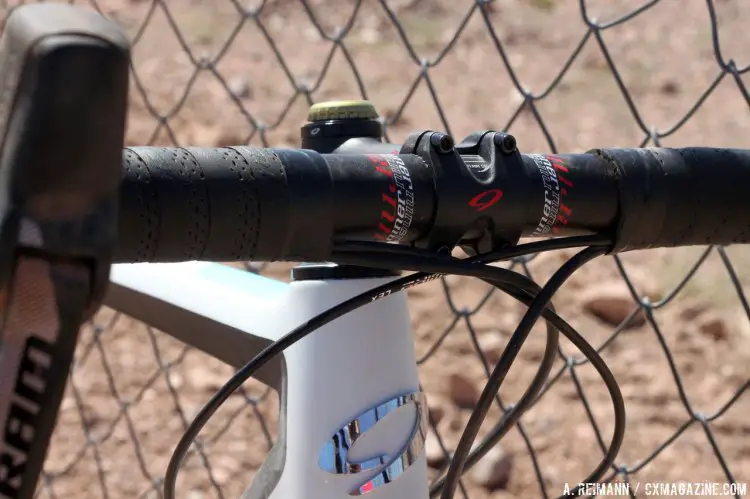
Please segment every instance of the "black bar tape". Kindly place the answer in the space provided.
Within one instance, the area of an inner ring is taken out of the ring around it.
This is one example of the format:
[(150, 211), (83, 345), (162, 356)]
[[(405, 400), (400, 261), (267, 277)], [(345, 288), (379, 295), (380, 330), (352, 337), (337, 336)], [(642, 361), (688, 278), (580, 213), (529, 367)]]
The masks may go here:
[(618, 188), (612, 170), (605, 161), (598, 156), (590, 154), (553, 155), (549, 154), (523, 155), (524, 165), (528, 177), (533, 184), (526, 189), (530, 194), (524, 199), (528, 210), (512, 223), (523, 223), (523, 235), (528, 236), (569, 236), (594, 233), (601, 234), (610, 233), (616, 222), (618, 206)]
[(617, 180), (619, 195), (619, 210), (614, 252), (657, 247), (744, 243), (750, 242), (750, 205), (745, 187), (750, 184), (750, 151), (735, 149), (695, 148), (675, 149), (653, 148), (649, 149), (613, 149), (591, 151), (606, 161)]
[[(333, 241), (335, 220), (333, 180), (329, 166), (319, 153), (309, 150), (281, 149), (262, 152), (258, 149), (242, 148), (250, 163), (260, 155), (273, 154), (277, 160), (274, 165), (283, 165), (286, 184), (286, 199), (284, 205), (289, 208), (286, 219), (278, 218), (276, 222), (272, 221), (273, 211), (278, 204), (271, 202), (261, 205), (261, 209), (268, 208), (268, 212), (262, 211), (263, 231), (260, 235), (264, 255), (274, 255), (273, 243), (265, 245), (266, 238), (270, 241), (284, 233), (282, 247), (284, 251), (280, 258), (287, 260), (323, 260), (330, 256)], [(274, 187), (280, 187), (277, 182)]]
[[(436, 230), (435, 210), (439, 203), (450, 203), (435, 192), (433, 169), (416, 155), (390, 155), (322, 154), (309, 150), (227, 147), (214, 149), (135, 147), (124, 150), (124, 173), (120, 204), (118, 241), (115, 262), (159, 262), (197, 260), (226, 261), (256, 260), (323, 261), (329, 258), (336, 240), (385, 240), (404, 243), (420, 240)], [(750, 184), (750, 151), (706, 148), (668, 149), (599, 149), (583, 155), (529, 155), (524, 158), (525, 178), (534, 187), (523, 197), (529, 208), (510, 209), (512, 193), (524, 189), (517, 179), (501, 186), (505, 194), (500, 200), (497, 223), (519, 227), (525, 234), (560, 236), (590, 232), (612, 236), (614, 252), (659, 247), (750, 242), (750, 208), (743, 187)], [(459, 201), (473, 207), (471, 199)]]
[(311, 151), (279, 150), (242, 147), (208, 149), (182, 148), (132, 147), (123, 152), (124, 169), (120, 203), (118, 242), (114, 259), (119, 262), (160, 262), (198, 260), (224, 261), (263, 260), (325, 259), (329, 255), (333, 237), (332, 182), (327, 165), (320, 155)]

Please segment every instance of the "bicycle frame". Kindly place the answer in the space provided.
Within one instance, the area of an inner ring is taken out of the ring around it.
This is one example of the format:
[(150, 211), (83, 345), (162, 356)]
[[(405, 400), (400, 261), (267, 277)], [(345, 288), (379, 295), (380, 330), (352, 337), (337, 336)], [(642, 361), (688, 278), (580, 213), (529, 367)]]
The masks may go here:
[[(280, 409), (277, 441), (243, 498), (247, 499), (299, 497), (314, 499), (333, 499), (366, 494), (374, 498), (405, 499), (428, 498), (427, 462), (423, 451), (428, 411), (420, 388), (405, 292), (399, 292), (338, 318), (286, 350), (275, 362), (268, 363), (255, 377), (278, 392)], [(191, 262), (174, 264), (114, 264), (106, 305), (162, 330), (238, 368), (272, 342), (324, 310), (392, 279), (387, 277), (304, 279), (285, 283), (217, 263)]]

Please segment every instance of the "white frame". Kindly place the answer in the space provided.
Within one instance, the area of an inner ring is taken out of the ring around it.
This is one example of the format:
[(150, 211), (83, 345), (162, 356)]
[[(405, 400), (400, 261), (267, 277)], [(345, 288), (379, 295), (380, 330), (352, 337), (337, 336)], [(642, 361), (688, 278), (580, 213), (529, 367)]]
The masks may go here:
[[(296, 344), (258, 372), (256, 378), (276, 390), (280, 397), (279, 438), (243, 499), (303, 497), (307, 499), (338, 499), (365, 494), (368, 499), (427, 499), (429, 495), (424, 442), (427, 408), (422, 399), (383, 418), (383, 411), (403, 394), (421, 395), (406, 296), (403, 290), (360, 308), (333, 321)], [(324, 310), (395, 278), (369, 278), (293, 281), (288, 284), (218, 263), (189, 262), (181, 263), (114, 264), (105, 305), (151, 325), (237, 368), (273, 341)], [(322, 453), (333, 437), (358, 428), (364, 433), (358, 444), (350, 448), (348, 463), (371, 463), (332, 473), (324, 470)], [(367, 433), (367, 425), (378, 423)], [(375, 416), (367, 424), (366, 415)]]

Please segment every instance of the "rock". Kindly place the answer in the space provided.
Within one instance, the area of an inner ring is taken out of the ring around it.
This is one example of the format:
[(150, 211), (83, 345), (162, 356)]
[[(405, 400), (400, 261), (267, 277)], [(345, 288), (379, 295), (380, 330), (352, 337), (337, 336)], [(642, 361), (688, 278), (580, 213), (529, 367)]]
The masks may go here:
[(200, 366), (193, 366), (192, 368), (186, 371), (187, 382), (192, 389), (202, 392), (213, 392), (221, 388), (228, 378), (227, 373), (222, 373), (208, 367)]
[(517, 313), (512, 313), (508, 312), (503, 314), (498, 318), (497, 323), (498, 332), (502, 335), (506, 336), (510, 336), (516, 329), (520, 321), (522, 316)]
[(180, 389), (184, 384), (184, 377), (179, 373), (175, 371), (167, 371), (167, 381), (171, 384), (174, 389)]
[(469, 378), (464, 373), (454, 372), (448, 377), (448, 392), (451, 399), (456, 406), (467, 409), (472, 408), (476, 405), (481, 392)]
[(427, 435), (425, 442), (425, 449), (427, 464), (433, 468), (439, 468), (447, 461), (446, 454), (441, 447), (438, 438), (431, 430)]
[(222, 126), (222, 127), (215, 129), (210, 137), (210, 143), (215, 147), (223, 147), (236, 146), (245, 144), (245, 138), (243, 135), (243, 130), (226, 126)]
[(448, 429), (454, 432), (464, 431), (465, 426), (466, 422), (461, 412), (462, 411), (454, 411), (450, 416), (448, 420)]
[(378, 43), (381, 39), (381, 35), (380, 30), (376, 27), (365, 27), (360, 32), (360, 39), (364, 44), (372, 45)]
[(443, 345), (460, 356), (465, 355), (469, 355), (476, 356), (476, 351), (473, 344), (464, 337), (455, 334), (453, 335), (449, 335), (444, 342)]
[(719, 314), (710, 314), (700, 318), (698, 324), (699, 331), (717, 341), (728, 339), (728, 331), (725, 320)]
[(230, 92), (236, 97), (240, 99), (249, 98), (252, 94), (251, 90), (250, 85), (247, 79), (243, 77), (233, 77), (227, 82), (227, 86)]
[(680, 89), (679, 84), (673, 80), (669, 80), (661, 84), (660, 89), (661, 93), (665, 94), (672, 95), (679, 93)]
[(512, 456), (509, 454), (498, 444), (493, 447), (468, 473), (472, 481), (490, 490), (503, 489), (507, 487), (510, 478), (513, 462)]
[[(587, 287), (581, 296), (581, 302), (584, 310), (593, 315), (600, 320), (612, 326), (616, 326), (623, 322), (633, 311), (637, 305), (624, 282), (608, 282)], [(645, 324), (646, 320), (644, 311), (640, 310), (628, 323), (627, 328), (639, 327)]]
[(710, 307), (706, 302), (694, 300), (694, 301), (685, 302), (682, 306), (679, 314), (680, 318), (688, 321), (692, 321), (706, 311)]
[(72, 396), (66, 395), (63, 399), (60, 406), (60, 411), (77, 410), (76, 399)]
[(501, 337), (499, 333), (491, 333), (482, 337), (479, 342), (481, 348), (488, 362), (492, 365), (497, 363), (506, 345), (506, 341)]
[(443, 419), (445, 415), (444, 401), (440, 399), (436, 399), (435, 397), (430, 397), (428, 400), (428, 412), (429, 418), (433, 425), (437, 426)]
[(216, 481), (220, 484), (226, 484), (231, 475), (237, 471), (239, 465), (237, 459), (224, 453), (223, 455), (213, 456), (211, 458), (211, 466), (212, 470), (211, 472)]
[(514, 87), (508, 92), (506, 99), (506, 103), (507, 102), (515, 107), (520, 106), (526, 100), (525, 96)]
[(77, 408), (80, 414), (82, 421), (84, 421), (89, 430), (93, 430), (97, 429), (101, 424), (105, 422), (105, 419), (104, 419), (96, 406), (90, 405), (85, 402), (82, 402), (80, 407)]
[(191, 124), (185, 141), (199, 147), (214, 147), (237, 146), (246, 144), (246, 136), (250, 131), (240, 126), (232, 126), (228, 124), (218, 124), (209, 126), (197, 123)]

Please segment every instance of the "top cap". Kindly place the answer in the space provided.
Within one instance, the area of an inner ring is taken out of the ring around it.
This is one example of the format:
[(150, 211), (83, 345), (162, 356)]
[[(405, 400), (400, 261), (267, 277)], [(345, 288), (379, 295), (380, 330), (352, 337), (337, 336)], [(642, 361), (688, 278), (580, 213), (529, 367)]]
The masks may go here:
[(330, 101), (318, 103), (310, 107), (308, 114), (308, 121), (313, 122), (330, 120), (353, 119), (374, 119), (379, 116), (372, 103), (365, 100), (346, 100), (344, 101)]

